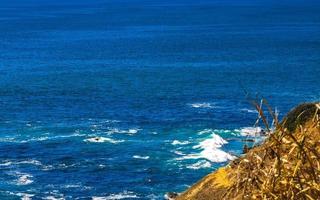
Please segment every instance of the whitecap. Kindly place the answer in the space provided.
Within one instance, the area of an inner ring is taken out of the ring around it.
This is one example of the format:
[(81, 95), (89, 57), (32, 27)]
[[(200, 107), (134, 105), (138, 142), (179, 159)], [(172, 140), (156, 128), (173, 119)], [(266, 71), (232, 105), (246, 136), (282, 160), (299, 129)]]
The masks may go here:
[(110, 138), (102, 137), (95, 137), (91, 138), (88, 138), (83, 141), (87, 142), (98, 143), (102, 143), (107, 142), (115, 144), (120, 143), (125, 141), (123, 140), (115, 140)]
[[(20, 143), (24, 143), (33, 142), (40, 141), (44, 141), (49, 139), (49, 137), (45, 136), (44, 137), (40, 137), (27, 139), (25, 140), (21, 140)], [(20, 142), (18, 141), (12, 141), (15, 142)]]
[(237, 131), (239, 131), (241, 136), (257, 136), (261, 135), (262, 131), (263, 131), (261, 127), (245, 127), (239, 130)]
[(176, 159), (176, 160), (197, 159), (203, 159), (203, 158), (212, 162), (224, 162), (235, 159), (236, 157), (220, 149), (219, 148), (228, 143), (228, 142), (218, 135), (213, 133), (214, 134), (211, 134), (210, 138), (206, 139), (198, 144), (198, 145), (193, 146), (193, 149), (201, 149), (200, 153), (194, 153), (188, 154)]
[(210, 134), (214, 133), (219, 134), (231, 134), (233, 135), (237, 133), (238, 131), (239, 133), (239, 131), (224, 129), (203, 129), (205, 130), (198, 131), (197, 134), (199, 135)]
[(1, 162), (0, 166), (9, 166), (13, 164), (13, 162), (9, 161), (6, 162), (2, 163)]
[(35, 195), (26, 194), (20, 198), (22, 199), (20, 200), (32, 200), (32, 197)]
[(218, 148), (223, 147), (221, 146), (228, 143), (228, 142), (218, 135), (213, 133), (211, 136), (211, 138), (209, 138), (199, 143), (200, 144), (193, 147), (193, 148), (197, 149), (198, 148), (203, 149), (198, 156), (204, 158), (211, 161), (212, 162), (226, 162), (226, 161), (235, 159), (235, 157), (224, 151)]
[(21, 200), (31, 200), (34, 195), (35, 194), (21, 193), (15, 193), (17, 194), (13, 194), (18, 196), (21, 197)]
[(65, 189), (76, 188), (80, 188), (83, 186), (80, 184), (65, 184), (67, 185), (62, 185), (61, 188), (67, 188)]
[(240, 111), (250, 113), (254, 113), (258, 114), (258, 111), (253, 109), (242, 108), (244, 109), (240, 109)]
[(30, 159), (31, 160), (15, 161), (5, 161), (5, 162), (0, 164), (0, 166), (4, 166), (17, 165), (24, 164), (29, 165), (42, 166), (42, 163), (39, 161), (38, 160), (34, 160)]
[(48, 196), (43, 199), (48, 200), (66, 200), (64, 199), (66, 198), (62, 197)]
[(112, 194), (106, 197), (102, 197), (94, 196), (93, 195), (92, 200), (113, 200), (130, 199), (135, 199), (140, 197), (138, 196), (133, 192), (128, 191), (124, 191), (124, 192), (116, 194)]
[(200, 144), (193, 147), (194, 148), (201, 148), (205, 149), (212, 148), (218, 148), (225, 144), (229, 143), (228, 142), (218, 135), (213, 133), (211, 136), (211, 138), (205, 140), (199, 143)]
[(123, 130), (116, 128), (112, 128), (114, 129), (110, 129), (110, 130), (106, 132), (109, 134), (119, 133), (120, 134), (127, 134), (132, 135), (138, 133), (141, 129), (136, 128), (132, 128), (127, 130)]
[(174, 154), (175, 152), (175, 154), (184, 156), (185, 154), (183, 152), (179, 151), (173, 151)]
[(226, 162), (230, 160), (234, 160), (236, 157), (220, 149), (216, 148), (210, 148), (212, 149), (207, 148), (209, 149), (205, 149), (200, 153), (200, 157), (205, 158), (211, 161), (211, 162), (215, 162), (217, 163), (222, 162)]
[(149, 156), (145, 156), (135, 155), (132, 157), (136, 159), (141, 159), (146, 160), (150, 158)]
[(185, 145), (191, 143), (188, 141), (183, 141), (175, 140), (170, 144), (175, 145)]
[(17, 185), (27, 185), (32, 183), (34, 181), (30, 178), (34, 177), (32, 175), (24, 173), (17, 173), (18, 177), (17, 183), (19, 184)]
[(93, 195), (92, 200), (106, 200), (106, 197), (100, 197), (94, 196)]
[(214, 108), (214, 105), (211, 103), (207, 103), (203, 102), (205, 103), (193, 103), (188, 105), (191, 106), (193, 108)]
[(199, 161), (193, 164), (187, 166), (187, 168), (197, 170), (203, 168), (208, 168), (212, 167), (211, 163), (207, 161), (203, 160)]
[(27, 160), (16, 162), (16, 164), (27, 164), (39, 166), (42, 166), (42, 163), (41, 162), (37, 160), (34, 160), (30, 159), (32, 160)]
[(199, 159), (202, 157), (198, 154), (187, 154), (189, 155), (185, 155), (181, 157), (174, 159), (177, 160), (184, 160), (195, 159)]
[(1, 142), (20, 143), (39, 142), (42, 141), (57, 139), (60, 139), (74, 137), (80, 137), (87, 136), (84, 134), (80, 134), (79, 132), (75, 132), (75, 133), (67, 135), (60, 135), (50, 136), (49, 137), (50, 133), (43, 133), (43, 135), (38, 137), (24, 138), (23, 139), (15, 137), (8, 138), (1, 138), (0, 141)]
[(198, 132), (199, 135), (211, 133), (214, 131), (211, 129), (205, 129)]

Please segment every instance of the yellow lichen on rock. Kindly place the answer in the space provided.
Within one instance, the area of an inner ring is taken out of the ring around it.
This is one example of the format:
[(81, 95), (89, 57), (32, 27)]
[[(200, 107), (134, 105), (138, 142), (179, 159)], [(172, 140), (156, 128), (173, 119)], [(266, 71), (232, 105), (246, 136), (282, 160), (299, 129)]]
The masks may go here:
[(222, 167), (213, 173), (208, 175), (201, 180), (192, 187), (189, 190), (178, 197), (177, 200), (182, 199), (195, 199), (204, 200), (210, 198), (211, 195), (215, 195), (211, 192), (211, 190), (216, 192), (219, 191), (225, 193), (224, 188), (231, 186), (232, 182), (229, 178), (228, 176), (230, 168), (228, 167)]

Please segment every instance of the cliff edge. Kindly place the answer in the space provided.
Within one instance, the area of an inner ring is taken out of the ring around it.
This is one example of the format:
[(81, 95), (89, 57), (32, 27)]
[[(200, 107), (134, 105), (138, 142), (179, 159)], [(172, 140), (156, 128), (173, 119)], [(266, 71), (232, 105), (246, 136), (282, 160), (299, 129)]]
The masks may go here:
[(264, 199), (320, 199), (320, 103), (307, 103), (298, 106), (288, 113), (281, 123), (278, 123), (274, 132), (266, 139), (264, 143), (248, 151), (244, 156), (233, 161), (227, 165), (208, 175), (180, 195), (175, 198), (177, 200), (199, 200)]

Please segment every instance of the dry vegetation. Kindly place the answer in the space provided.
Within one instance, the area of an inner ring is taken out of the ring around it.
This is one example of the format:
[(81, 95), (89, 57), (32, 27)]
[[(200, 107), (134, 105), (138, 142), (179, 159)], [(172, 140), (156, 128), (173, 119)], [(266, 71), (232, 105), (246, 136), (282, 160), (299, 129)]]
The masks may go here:
[[(281, 199), (308, 199), (312, 200), (320, 199), (320, 122), (319, 118), (320, 112), (320, 104), (313, 103), (300, 105), (289, 113), (280, 124), (278, 121), (276, 114), (272, 111), (265, 100), (262, 104), (266, 106), (269, 115), (273, 117), (275, 124), (275, 130), (263, 144), (252, 149), (244, 156), (234, 161), (227, 166), (204, 178), (176, 199), (178, 200), (187, 199), (220, 199)], [(263, 121), (268, 130), (270, 126), (261, 105), (253, 102), (260, 114), (259, 120)]]

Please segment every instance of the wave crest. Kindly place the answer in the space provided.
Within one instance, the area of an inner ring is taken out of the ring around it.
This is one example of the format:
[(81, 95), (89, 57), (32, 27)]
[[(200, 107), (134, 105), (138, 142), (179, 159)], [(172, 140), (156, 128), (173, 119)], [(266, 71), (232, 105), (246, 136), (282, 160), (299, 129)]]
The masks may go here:
[(194, 103), (188, 104), (190, 107), (195, 108), (214, 108), (215, 107), (214, 104), (210, 103), (202, 102), (204, 103)]
[(123, 140), (115, 140), (110, 138), (102, 137), (91, 137), (93, 138), (88, 138), (84, 140), (85, 142), (98, 143), (102, 143), (107, 142), (115, 144), (120, 143), (125, 141)]

